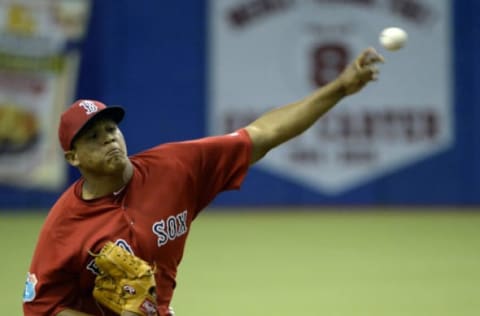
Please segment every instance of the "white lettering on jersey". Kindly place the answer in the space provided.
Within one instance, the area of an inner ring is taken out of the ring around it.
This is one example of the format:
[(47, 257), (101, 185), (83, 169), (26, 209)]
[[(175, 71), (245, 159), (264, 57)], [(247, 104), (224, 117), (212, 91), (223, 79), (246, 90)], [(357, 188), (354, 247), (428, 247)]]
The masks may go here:
[(157, 237), (157, 244), (159, 248), (166, 244), (169, 240), (173, 240), (180, 236), (184, 235), (188, 231), (187, 222), (187, 210), (184, 211), (174, 216), (170, 216), (165, 220), (163, 219), (154, 223), (152, 227), (152, 231)]

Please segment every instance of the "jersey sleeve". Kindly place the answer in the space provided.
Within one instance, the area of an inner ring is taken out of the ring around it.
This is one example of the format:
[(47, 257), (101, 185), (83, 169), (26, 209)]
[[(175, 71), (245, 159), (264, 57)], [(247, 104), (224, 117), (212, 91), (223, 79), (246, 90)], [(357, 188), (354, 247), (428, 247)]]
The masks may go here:
[(78, 281), (73, 274), (66, 269), (69, 265), (69, 261), (67, 253), (62, 250), (64, 246), (61, 242), (55, 238), (54, 231), (55, 228), (48, 224), (45, 225), (40, 234), (27, 277), (23, 297), (23, 305), (24, 315), (29, 316), (49, 316), (54, 315), (67, 308), (75, 308), (74, 304), (75, 300), (78, 296)]
[(239, 189), (247, 173), (250, 164), (252, 143), (248, 134), (244, 129), (232, 133), (219, 136), (213, 136), (187, 142), (194, 155), (185, 161), (191, 164), (198, 202), (198, 208), (202, 209), (210, 203), (218, 193), (228, 190)]
[[(184, 187), (188, 187), (188, 193), (183, 192), (179, 199), (189, 199), (194, 201), (195, 209), (194, 213), (197, 213), (211, 202), (220, 192), (228, 190), (239, 189), (247, 173), (250, 163), (252, 147), (252, 142), (246, 130), (241, 129), (233, 133), (223, 135), (206, 137), (194, 140), (164, 144), (156, 147), (140, 155), (143, 166), (151, 178), (174, 178), (183, 184)], [(178, 194), (181, 190), (177, 187), (172, 187), (172, 194)]]

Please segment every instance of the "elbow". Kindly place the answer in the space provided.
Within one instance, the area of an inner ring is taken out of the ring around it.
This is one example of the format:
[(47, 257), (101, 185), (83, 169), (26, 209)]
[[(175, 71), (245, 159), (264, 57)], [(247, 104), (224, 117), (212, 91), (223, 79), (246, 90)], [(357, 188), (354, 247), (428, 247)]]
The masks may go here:
[(263, 158), (271, 149), (275, 147), (279, 144), (277, 139), (274, 134), (270, 130), (262, 129), (254, 125), (250, 125), (245, 128), (249, 135), (252, 142), (252, 151), (250, 164), (253, 164)]

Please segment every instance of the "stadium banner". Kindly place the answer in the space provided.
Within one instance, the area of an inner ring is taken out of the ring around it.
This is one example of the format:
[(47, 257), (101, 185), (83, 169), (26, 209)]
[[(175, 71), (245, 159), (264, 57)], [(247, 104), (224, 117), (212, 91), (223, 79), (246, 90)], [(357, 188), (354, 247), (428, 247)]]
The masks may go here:
[[(372, 83), (358, 94), (345, 99), (303, 135), (272, 151), (259, 163), (258, 168), (296, 183), (308, 186), (323, 194), (336, 195), (399, 170), (452, 147), (454, 140), (451, 57), (451, 4), (449, 0), (378, 0), (374, 1), (314, 0), (211, 0), (209, 7), (209, 69), (208, 126), (210, 135), (229, 132), (247, 124), (261, 114), (275, 107), (299, 100), (332, 79), (366, 47), (373, 46), (387, 59), (381, 67), (380, 81)], [(408, 32), (409, 38), (406, 47), (394, 52), (384, 50), (378, 43), (378, 37), (383, 28), (391, 26), (401, 27)]]
[(63, 156), (58, 144), (57, 129), (59, 116), (65, 105), (71, 102), (75, 90), (79, 57), (78, 45), (84, 36), (90, 8), (90, 2), (86, 0), (1, 0), (0, 5), (0, 183), (21, 187), (56, 190), (62, 187), (69, 178)]

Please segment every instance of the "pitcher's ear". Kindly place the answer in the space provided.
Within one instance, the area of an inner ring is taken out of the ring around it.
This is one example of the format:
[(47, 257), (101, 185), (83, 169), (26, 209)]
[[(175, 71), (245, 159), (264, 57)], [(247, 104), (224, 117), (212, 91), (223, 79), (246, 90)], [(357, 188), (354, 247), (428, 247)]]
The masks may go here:
[(78, 161), (76, 153), (74, 150), (71, 150), (64, 153), (65, 160), (66, 159), (72, 166), (76, 167), (79, 165), (79, 161)]

